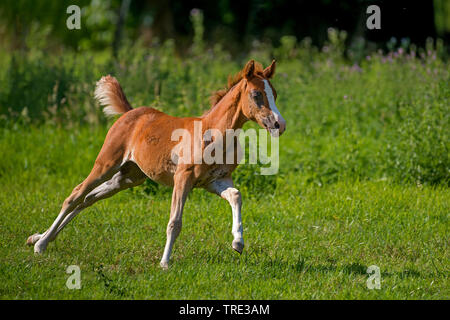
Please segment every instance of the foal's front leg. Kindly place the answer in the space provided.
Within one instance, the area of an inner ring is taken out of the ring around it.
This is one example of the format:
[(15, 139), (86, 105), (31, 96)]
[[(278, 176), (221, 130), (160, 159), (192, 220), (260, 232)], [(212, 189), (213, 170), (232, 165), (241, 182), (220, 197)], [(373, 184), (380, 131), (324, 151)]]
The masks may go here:
[(169, 222), (167, 228), (167, 238), (163, 256), (161, 260), (160, 264), (163, 269), (167, 269), (173, 245), (181, 230), (182, 226), (182, 215), (184, 206), (187, 196), (192, 189), (192, 185), (191, 176), (189, 172), (184, 171), (182, 172), (177, 172), (174, 177), (174, 185), (172, 197), (171, 211), (170, 216)]
[(243, 231), (241, 212), (242, 201), (240, 192), (234, 187), (233, 182), (231, 178), (225, 178), (223, 179), (217, 180), (208, 185), (207, 190), (220, 196), (224, 199), (228, 201), (231, 206), (232, 210), (233, 220), (232, 232), (234, 239), (232, 243), (233, 249), (241, 254), (244, 248)]

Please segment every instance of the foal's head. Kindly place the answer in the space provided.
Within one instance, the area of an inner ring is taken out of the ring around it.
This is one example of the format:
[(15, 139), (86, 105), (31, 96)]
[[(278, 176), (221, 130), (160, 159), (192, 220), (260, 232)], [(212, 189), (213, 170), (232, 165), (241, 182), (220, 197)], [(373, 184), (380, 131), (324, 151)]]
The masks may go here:
[(255, 64), (254, 60), (250, 60), (246, 65), (242, 72), (243, 77), (242, 81), (244, 81), (242, 89), (242, 110), (244, 114), (248, 119), (256, 122), (262, 127), (268, 130), (272, 136), (277, 136), (282, 134), (286, 128), (286, 122), (277, 108), (275, 102), (277, 98), (277, 93), (269, 81), (274, 76), (276, 63), (275, 60), (264, 70)]

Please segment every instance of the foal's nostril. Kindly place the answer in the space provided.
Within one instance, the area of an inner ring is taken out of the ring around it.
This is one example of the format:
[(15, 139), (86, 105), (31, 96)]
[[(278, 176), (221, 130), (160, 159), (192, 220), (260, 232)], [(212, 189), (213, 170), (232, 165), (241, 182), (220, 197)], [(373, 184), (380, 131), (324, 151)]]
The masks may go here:
[(280, 125), (278, 121), (277, 120), (274, 124), (275, 128), (278, 129), (280, 128)]

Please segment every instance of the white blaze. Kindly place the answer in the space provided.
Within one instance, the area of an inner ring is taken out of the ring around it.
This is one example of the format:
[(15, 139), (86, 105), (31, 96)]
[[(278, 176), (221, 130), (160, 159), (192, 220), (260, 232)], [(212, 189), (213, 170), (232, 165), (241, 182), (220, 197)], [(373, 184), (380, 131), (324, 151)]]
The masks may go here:
[(274, 97), (272, 89), (268, 82), (268, 80), (263, 80), (264, 84), (264, 88), (269, 104), (269, 106), (272, 111), (274, 117), (276, 121), (278, 121), (281, 127), (284, 128), (286, 123), (276, 106)]

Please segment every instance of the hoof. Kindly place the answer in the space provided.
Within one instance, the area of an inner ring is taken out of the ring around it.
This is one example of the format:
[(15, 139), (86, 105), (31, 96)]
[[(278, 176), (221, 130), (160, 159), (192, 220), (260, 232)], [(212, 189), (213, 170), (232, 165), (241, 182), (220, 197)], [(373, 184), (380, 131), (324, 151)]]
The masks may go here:
[(27, 245), (30, 246), (34, 245), (41, 237), (41, 235), (37, 233), (34, 234), (28, 237), (27, 241), (26, 242)]
[(47, 244), (42, 242), (39, 240), (34, 246), (34, 253), (36, 254), (40, 254), (44, 252), (46, 250)]
[(164, 270), (168, 270), (168, 262), (162, 261), (160, 263), (161, 268)]
[(244, 248), (244, 244), (243, 239), (239, 239), (237, 240), (233, 240), (232, 244), (232, 248), (240, 254), (242, 254), (243, 248)]

